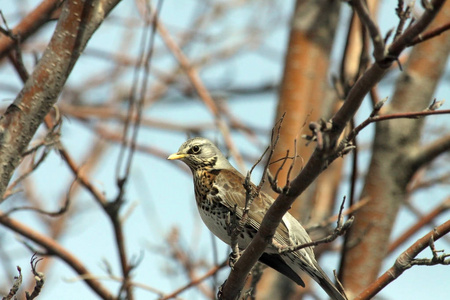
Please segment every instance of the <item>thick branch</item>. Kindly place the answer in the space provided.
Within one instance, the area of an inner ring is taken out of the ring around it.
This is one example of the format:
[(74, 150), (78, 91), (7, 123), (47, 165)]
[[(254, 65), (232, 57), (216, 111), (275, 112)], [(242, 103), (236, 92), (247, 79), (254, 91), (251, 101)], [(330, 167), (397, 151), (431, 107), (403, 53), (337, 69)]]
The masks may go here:
[(338, 135), (342, 132), (342, 130), (347, 123), (354, 115), (358, 109), (364, 97), (377, 82), (383, 77), (385, 72), (397, 58), (400, 54), (413, 40), (417, 36), (430, 24), (445, 1), (446, 0), (436, 0), (431, 2), (434, 9), (425, 11), (418, 21), (411, 26), (401, 35), (398, 38), (388, 49), (388, 54), (382, 62), (378, 62), (372, 65), (356, 83), (350, 91), (348, 96), (342, 107), (335, 115), (332, 119), (334, 129)]
[(316, 178), (325, 167), (325, 162), (322, 158), (322, 153), (316, 150), (311, 158), (306, 165), (301, 173), (292, 181), (288, 194), (280, 194), (276, 200), (267, 212), (256, 235), (241, 257), (234, 266), (228, 278), (223, 287), (222, 299), (235, 299), (237, 295), (242, 288), (246, 278), (252, 267), (256, 263), (268, 244), (272, 241), (275, 231), (282, 218), (295, 200)]
[(15, 101), (10, 105), (0, 120), (0, 160), (2, 164), (0, 171), (0, 195), (3, 195), (13, 172), (21, 160), (22, 154), (40, 124), (56, 101), (74, 65), (89, 39), (107, 15), (118, 2), (118, 0), (110, 1), (66, 1), (63, 6), (59, 21), (52, 38), (41, 59)]
[[(256, 235), (241, 257), (236, 263), (223, 287), (222, 294), (222, 299), (234, 300), (243, 287), (246, 278), (252, 267), (257, 261), (264, 251), (266, 247), (271, 241), (277, 227), (285, 213), (288, 211), (295, 200), (317, 177), (332, 161), (328, 159), (333, 152), (329, 149), (322, 149), (316, 148), (310, 159), (304, 168), (296, 178), (292, 181), (288, 194), (280, 194), (276, 200), (267, 212)], [(390, 47), (396, 55), (395, 57), (387, 57), (383, 60), (372, 65), (355, 84), (351, 90), (344, 104), (332, 119), (332, 129), (326, 133), (332, 147), (336, 142), (346, 125), (353, 117), (360, 106), (365, 96), (371, 89), (384, 75), (386, 71), (401, 52), (416, 35), (423, 31), (432, 20), (443, 3), (443, 0), (435, 0), (432, 4), (435, 9), (431, 11), (426, 11), (420, 19), (400, 36), (395, 43), (394, 47)]]

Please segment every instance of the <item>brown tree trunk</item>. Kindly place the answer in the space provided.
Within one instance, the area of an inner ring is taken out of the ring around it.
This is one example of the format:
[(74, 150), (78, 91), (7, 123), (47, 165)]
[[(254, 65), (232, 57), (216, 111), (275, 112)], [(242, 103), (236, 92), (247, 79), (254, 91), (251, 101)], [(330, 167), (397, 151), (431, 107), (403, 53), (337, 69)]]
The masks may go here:
[[(324, 114), (324, 104), (331, 95), (329, 85), (329, 72), (330, 54), (339, 15), (339, 1), (322, 0), (318, 1), (313, 0), (302, 1), (298, 0), (295, 7), (285, 62), (285, 68), (280, 90), (278, 107), (275, 121), (279, 120), (284, 113), (285, 115), (278, 143), (272, 161), (283, 158), (289, 148), (289, 156), (293, 156), (295, 152), (300, 156), (296, 160), (291, 176), (291, 180), (300, 171), (314, 149), (313, 145), (306, 147), (301, 135), (309, 133), (308, 124), (321, 118)], [(304, 223), (311, 218), (317, 219), (310, 214), (315, 211), (313, 207), (316, 203), (320, 208), (320, 216), (327, 215), (332, 207), (329, 202), (334, 200), (334, 194), (339, 180), (339, 174), (338, 179), (333, 180), (337, 185), (328, 185), (328, 189), (323, 189), (315, 195), (316, 188), (312, 187), (296, 202), (291, 211), (293, 215)], [(298, 299), (296, 288), (289, 280), (275, 272), (267, 270), (259, 286), (258, 293), (265, 299), (288, 299), (292, 297)], [(278, 177), (279, 186), (283, 187), (286, 183), (287, 173), (292, 160), (288, 160)], [(331, 172), (322, 174), (322, 178), (332, 176), (340, 173), (340, 165), (335, 163)], [(276, 163), (270, 166), (270, 172), (274, 175), (282, 163)], [(326, 202), (319, 203), (314, 201), (316, 195)], [(266, 191), (277, 197), (270, 187), (266, 186)], [(297, 140), (296, 149), (293, 141)], [(269, 290), (269, 283), (274, 283)], [(305, 275), (304, 280), (308, 280)]]

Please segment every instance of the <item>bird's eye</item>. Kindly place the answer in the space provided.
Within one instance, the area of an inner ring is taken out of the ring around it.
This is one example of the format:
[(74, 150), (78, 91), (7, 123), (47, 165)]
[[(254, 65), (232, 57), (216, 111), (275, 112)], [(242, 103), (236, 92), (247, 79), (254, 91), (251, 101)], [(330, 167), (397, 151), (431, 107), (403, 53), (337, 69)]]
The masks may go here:
[(200, 147), (198, 145), (194, 145), (192, 148), (192, 152), (195, 154), (199, 153), (200, 151)]

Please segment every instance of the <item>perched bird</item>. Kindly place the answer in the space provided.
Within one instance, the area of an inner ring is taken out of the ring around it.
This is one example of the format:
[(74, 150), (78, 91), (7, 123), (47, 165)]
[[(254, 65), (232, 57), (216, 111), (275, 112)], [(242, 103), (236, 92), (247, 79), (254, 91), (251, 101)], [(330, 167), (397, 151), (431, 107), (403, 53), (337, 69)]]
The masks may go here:
[[(197, 137), (189, 140), (182, 144), (177, 153), (170, 155), (168, 160), (180, 160), (187, 164), (193, 175), (196, 202), (201, 218), (210, 231), (224, 242), (230, 245), (231, 241), (227, 228), (227, 220), (236, 213), (238, 221), (242, 217), (246, 199), (246, 191), (244, 187), (245, 177), (233, 167), (219, 149), (209, 140), (205, 138)], [(320, 267), (315, 259), (312, 247), (304, 248), (294, 252), (290, 252), (280, 255), (278, 250), (279, 246), (292, 246), (312, 242), (306, 231), (296, 219), (290, 214), (286, 213), (276, 231), (272, 244), (268, 246), (259, 261), (278, 271), (300, 285), (304, 287), (304, 283), (300, 276), (303, 271), (316, 281), (332, 299), (346, 300), (346, 296), (338, 290)], [(247, 222), (238, 238), (238, 245), (241, 250), (245, 249), (259, 229), (262, 219), (275, 199), (264, 193), (260, 192), (250, 205)], [(256, 188), (252, 183), (252, 188)]]

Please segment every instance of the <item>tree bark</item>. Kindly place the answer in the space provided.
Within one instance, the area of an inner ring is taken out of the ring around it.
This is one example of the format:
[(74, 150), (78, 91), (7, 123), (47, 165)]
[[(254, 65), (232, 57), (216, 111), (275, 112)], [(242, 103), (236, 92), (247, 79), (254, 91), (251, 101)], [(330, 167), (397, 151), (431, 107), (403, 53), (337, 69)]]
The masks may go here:
[(14, 102), (9, 106), (0, 121), (0, 195), (3, 195), (14, 171), (22, 159), (22, 154), (39, 126), (56, 101), (75, 63), (92, 35), (107, 15), (119, 1), (66, 1), (63, 6), (60, 18), (54, 34), (41, 59)]
[[(292, 176), (298, 174), (314, 150), (313, 145), (307, 147), (300, 135), (309, 133), (308, 126), (309, 122), (318, 120), (326, 114), (327, 103), (333, 97), (329, 85), (329, 77), (330, 55), (339, 16), (339, 2), (327, 0), (316, 1), (308, 0), (298, 0), (296, 4), (293, 17), (285, 61), (285, 67), (280, 89), (275, 123), (285, 114), (280, 134), (280, 139), (274, 152), (273, 161), (284, 157), (289, 148), (289, 156), (293, 156), (295, 152), (300, 156), (294, 165)], [(341, 163), (335, 165), (323, 174), (321, 179), (327, 178), (328, 184), (320, 191), (315, 188), (319, 184), (315, 184), (304, 193), (294, 204), (290, 212), (301, 221), (308, 222), (312, 217), (316, 220), (321, 219), (330, 212), (333, 206), (334, 196), (340, 177)], [(299, 294), (305, 289), (299, 289), (283, 276), (271, 270), (266, 270), (259, 287), (260, 295), (264, 295), (264, 299), (288, 299), (292, 297), (298, 299)], [(292, 161), (288, 160), (286, 166), (281, 171), (278, 177), (279, 186), (283, 187), (286, 183), (288, 169)], [(282, 163), (281, 162), (270, 165), (270, 172), (274, 175)], [(275, 199), (277, 195), (267, 185), (265, 188)], [(271, 286), (270, 291), (263, 286)], [(276, 282), (272, 286), (268, 283)], [(337, 184), (329, 184), (331, 181)], [(296, 138), (297, 143), (293, 144)]]

